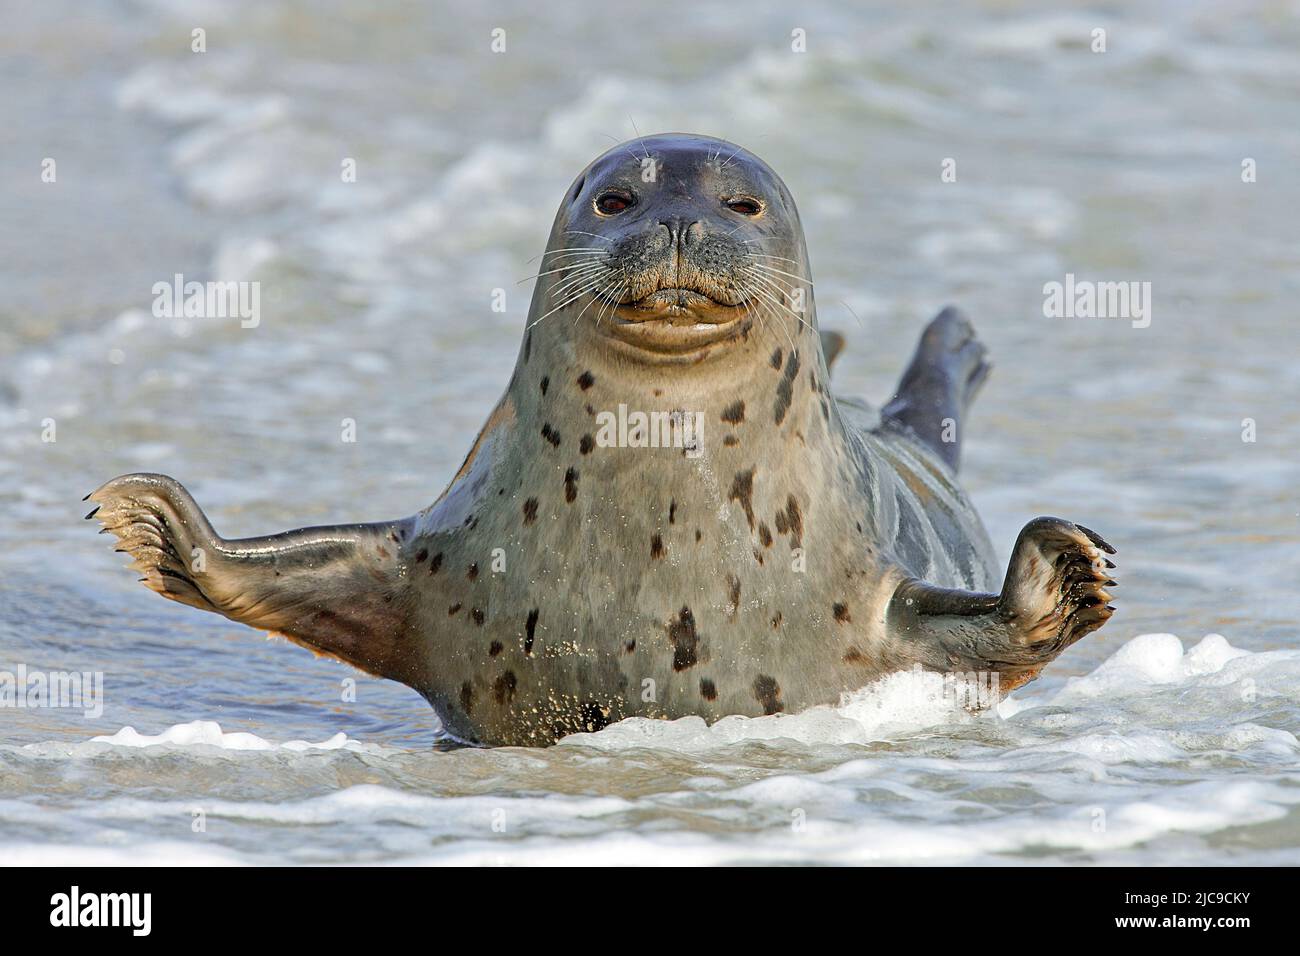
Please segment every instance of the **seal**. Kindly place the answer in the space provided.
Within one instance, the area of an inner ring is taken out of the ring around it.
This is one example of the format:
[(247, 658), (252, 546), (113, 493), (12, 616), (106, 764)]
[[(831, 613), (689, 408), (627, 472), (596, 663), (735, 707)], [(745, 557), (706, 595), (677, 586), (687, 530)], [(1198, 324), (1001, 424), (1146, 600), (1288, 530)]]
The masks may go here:
[(452, 736), (467, 743), (541, 745), (624, 718), (777, 714), (825, 704), (890, 672), (913, 668), (996, 675), (1003, 693), (1035, 677), (1057, 654), (1109, 619), (1110, 547), (1091, 530), (1055, 517), (1026, 524), (1000, 577), (986, 531), (955, 478), (969, 406), (988, 370), (984, 349), (963, 315), (949, 307), (928, 325), (892, 399), (880, 410), (830, 392), (827, 355), (838, 352), (843, 339), (819, 333), (807, 250), (794, 200), (772, 168), (738, 145), (698, 135), (664, 134), (622, 144), (594, 160), (569, 187), (551, 229), (513, 376), (454, 478), (432, 506), (399, 521), (310, 528), (239, 541), (220, 538), (184, 487), (166, 475), (136, 474), (116, 478), (88, 496), (148, 587), (171, 599), (268, 631), (421, 692)]

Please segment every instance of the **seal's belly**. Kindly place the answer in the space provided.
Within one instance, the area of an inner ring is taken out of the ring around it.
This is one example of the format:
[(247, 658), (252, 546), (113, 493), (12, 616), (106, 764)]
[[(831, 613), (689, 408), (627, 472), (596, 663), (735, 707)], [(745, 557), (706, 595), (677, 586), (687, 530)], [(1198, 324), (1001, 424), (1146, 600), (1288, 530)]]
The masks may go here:
[[(991, 572), (984, 563), (983, 530), (955, 484), (911, 447), (871, 439), (861, 463), (848, 450), (826, 469), (723, 468), (674, 456), (632, 487), (626, 474), (619, 492), (522, 502), (522, 522), (508, 497), (499, 511), (482, 511), (470, 540), (500, 542), (503, 559), (499, 568), (489, 556), (449, 555), (444, 569), (453, 574), (421, 609), (420, 627), (430, 658), (431, 685), (423, 689), (453, 734), (484, 743), (538, 745), (629, 717), (666, 718), (776, 714), (828, 703), (902, 666), (884, 629), (885, 608), (901, 576), (913, 575), (957, 587), (985, 586)], [(592, 489), (609, 487), (593, 461), (581, 478)]]

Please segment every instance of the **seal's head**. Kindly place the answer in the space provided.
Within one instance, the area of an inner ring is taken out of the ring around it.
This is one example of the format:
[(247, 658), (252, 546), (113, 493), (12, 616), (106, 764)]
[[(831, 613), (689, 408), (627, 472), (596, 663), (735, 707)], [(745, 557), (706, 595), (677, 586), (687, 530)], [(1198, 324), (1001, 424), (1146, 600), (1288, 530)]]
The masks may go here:
[(685, 134), (665, 134), (635, 139), (613, 148), (592, 162), (575, 180), (556, 216), (529, 321), (530, 329), (555, 314), (570, 315), (572, 336), (600, 338), (604, 346), (632, 360), (656, 363), (691, 364), (745, 340), (756, 331), (787, 339), (799, 331), (798, 325), (814, 328), (807, 260), (797, 210), (786, 186), (767, 164), (739, 146), (719, 139)]

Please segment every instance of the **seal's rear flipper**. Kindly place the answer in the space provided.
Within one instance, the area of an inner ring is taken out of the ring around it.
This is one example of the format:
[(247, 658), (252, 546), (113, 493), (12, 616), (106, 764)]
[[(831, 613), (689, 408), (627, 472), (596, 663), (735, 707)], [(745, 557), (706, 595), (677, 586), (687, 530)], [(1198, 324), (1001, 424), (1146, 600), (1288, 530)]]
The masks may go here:
[(949, 306), (942, 310), (928, 325), (892, 400), (881, 409), (882, 420), (903, 425), (947, 462), (955, 472), (958, 467), (967, 409), (990, 371), (985, 349), (968, 319), (956, 308)]
[(119, 550), (129, 553), (146, 586), (170, 599), (219, 614), (250, 626), (281, 634), (317, 652), (336, 657), (375, 675), (404, 680), (415, 656), (406, 642), (408, 609), (403, 601), (401, 546), (409, 532), (405, 522), (311, 528), (260, 538), (227, 541), (218, 536), (189, 493), (173, 478), (155, 474), (131, 474), (114, 479), (87, 497), (100, 506), (90, 513), (120, 540)]
[(889, 629), (903, 639), (902, 653), (910, 660), (939, 671), (982, 671), (999, 673), (999, 688), (1005, 693), (1036, 677), (1041, 669), (1073, 643), (1104, 624), (1113, 613), (1106, 588), (1115, 585), (1108, 572), (1115, 566), (1104, 556), (1115, 551), (1093, 531), (1057, 518), (1040, 517), (1027, 524), (1017, 540), (1001, 594), (986, 594), (938, 588), (912, 579), (898, 586), (888, 608)]
[(829, 371), (842, 351), (846, 343), (846, 339), (841, 333), (831, 330), (823, 330), (818, 333), (826, 365)]

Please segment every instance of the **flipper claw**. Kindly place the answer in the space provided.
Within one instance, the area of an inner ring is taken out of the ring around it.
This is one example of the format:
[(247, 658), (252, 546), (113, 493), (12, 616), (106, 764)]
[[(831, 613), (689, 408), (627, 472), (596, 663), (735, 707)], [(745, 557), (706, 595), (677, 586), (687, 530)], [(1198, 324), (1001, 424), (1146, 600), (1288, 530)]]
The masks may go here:
[(986, 594), (939, 588), (917, 580), (905, 581), (896, 591), (889, 610), (889, 625), (907, 640), (899, 655), (937, 669), (991, 671), (1000, 675), (1000, 690), (1005, 693), (1036, 677), (1042, 668), (1075, 642), (1103, 625), (1115, 611), (1106, 588), (1116, 586), (1106, 570), (1115, 566), (1101, 555), (1115, 552), (1094, 532), (1058, 518), (1040, 517), (1028, 523), (1017, 539), (1001, 594)]

